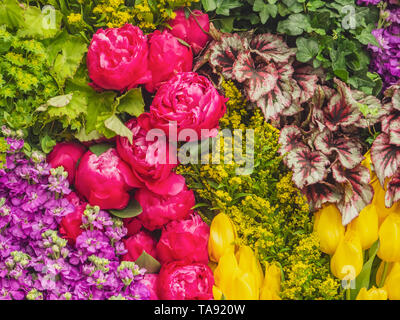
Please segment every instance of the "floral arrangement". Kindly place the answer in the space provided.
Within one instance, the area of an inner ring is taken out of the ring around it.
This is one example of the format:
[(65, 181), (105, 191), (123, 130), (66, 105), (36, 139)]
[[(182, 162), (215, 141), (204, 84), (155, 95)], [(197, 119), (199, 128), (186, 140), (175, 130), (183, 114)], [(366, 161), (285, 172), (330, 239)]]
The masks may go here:
[(365, 300), (400, 300), (400, 238), (400, 212), (398, 190), (399, 146), (397, 120), (400, 111), (399, 0), (270, 1), (204, 0), (125, 0), (41, 0), (35, 1), (3, 0), (0, 9), (0, 298), (18, 300)]

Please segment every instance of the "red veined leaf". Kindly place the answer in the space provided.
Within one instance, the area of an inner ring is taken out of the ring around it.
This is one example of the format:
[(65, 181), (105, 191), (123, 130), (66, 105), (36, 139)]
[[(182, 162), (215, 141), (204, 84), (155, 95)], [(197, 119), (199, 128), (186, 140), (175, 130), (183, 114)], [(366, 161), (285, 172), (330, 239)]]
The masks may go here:
[(390, 137), (385, 133), (381, 133), (375, 140), (371, 148), (371, 158), (374, 165), (375, 170), (381, 184), (383, 185), (386, 178), (394, 175), (397, 171), (399, 167), (400, 163), (400, 147), (392, 144), (390, 144)]
[(387, 98), (385, 99), (391, 98), (391, 102), (390, 102), (393, 108), (400, 111), (400, 83), (393, 85), (387, 89), (385, 90), (384, 95)]
[(260, 34), (254, 37), (250, 42), (250, 51), (259, 55), (267, 62), (273, 61), (282, 63), (288, 61), (290, 57), (294, 57), (296, 53), (296, 50), (288, 47), (281, 37), (271, 34), (268, 33), (264, 34)]
[(389, 105), (389, 103), (385, 105), (384, 105), (382, 109), (386, 113), (384, 117), (383, 115), (381, 118), (381, 126), (382, 132), (387, 133), (385, 134), (390, 134), (390, 125), (392, 121), (400, 117), (400, 112), (393, 108), (391, 102)]
[(315, 211), (321, 208), (324, 203), (336, 203), (340, 201), (341, 195), (336, 186), (332, 184), (322, 181), (322, 182), (314, 184), (307, 186), (302, 189), (302, 193), (306, 195), (309, 205), (311, 211)]
[(247, 43), (237, 34), (232, 34), (230, 35), (224, 35), (219, 42), (215, 42), (210, 48), (210, 57), (209, 61), (213, 69), (214, 73), (217, 73), (217, 70), (221, 70), (222, 75), (227, 79), (231, 79), (233, 66), (238, 57), (239, 53), (247, 49)]
[(400, 118), (395, 118), (390, 122), (389, 131), (390, 144), (393, 144), (397, 146), (400, 146)]
[(244, 52), (239, 54), (238, 58), (234, 64), (233, 70), (233, 74), (237, 81), (245, 84), (246, 92), (248, 97), (251, 102), (255, 102), (259, 99), (264, 96), (275, 87), (278, 77), (278, 72), (276, 69), (274, 64), (267, 64), (263, 63), (259, 64), (256, 64), (251, 55), (250, 52)]
[(400, 171), (397, 171), (395, 175), (391, 178), (389, 182), (388, 181), (387, 190), (385, 196), (385, 206), (389, 208), (394, 204), (392, 203), (399, 201), (400, 199)]
[(286, 126), (280, 131), (279, 142), (281, 146), (279, 150), (280, 155), (284, 155), (289, 152), (297, 148), (302, 148), (306, 147), (302, 140), (303, 136), (300, 130), (297, 126), (293, 125), (289, 125), (291, 126)]
[(312, 73), (312, 67), (303, 63), (302, 65), (298, 65), (294, 67), (293, 79), (296, 81), (300, 88), (300, 92), (301, 94), (299, 99), (299, 103), (301, 104), (309, 100), (314, 94), (316, 90), (317, 86), (318, 76)]
[(296, 186), (301, 189), (305, 186), (316, 183), (322, 181), (325, 177), (327, 173), (327, 169), (326, 168), (330, 163), (326, 156), (319, 152), (312, 151), (307, 147), (302, 148), (298, 148), (289, 153), (287, 157), (287, 162), (288, 166), (292, 169), (293, 173), (292, 179)]
[(344, 194), (341, 200), (337, 205), (338, 208), (342, 215), (342, 224), (346, 225), (359, 215), (359, 214), (367, 205), (371, 203), (373, 196), (373, 189), (370, 185), (370, 174), (369, 169), (361, 165), (358, 166), (352, 169), (347, 169), (336, 163), (332, 168), (333, 178), (342, 185)]
[(360, 164), (363, 159), (362, 150), (362, 146), (357, 139), (344, 137), (337, 137), (333, 135), (330, 131), (324, 130), (323, 132), (319, 133), (314, 142), (315, 148), (323, 153), (328, 156), (335, 152), (337, 155), (340, 162), (345, 168), (350, 169), (355, 167)]

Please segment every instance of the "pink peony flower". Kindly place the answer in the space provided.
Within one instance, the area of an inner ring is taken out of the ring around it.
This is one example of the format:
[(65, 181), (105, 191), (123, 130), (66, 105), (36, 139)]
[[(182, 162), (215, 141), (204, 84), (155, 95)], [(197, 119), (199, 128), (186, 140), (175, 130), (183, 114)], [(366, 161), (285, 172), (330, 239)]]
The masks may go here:
[(177, 73), (192, 70), (193, 62), (193, 55), (190, 48), (182, 44), (173, 36), (169, 32), (165, 31), (161, 33), (160, 31), (156, 30), (149, 37), (149, 55), (148, 64), (149, 68), (152, 73), (152, 79), (146, 85), (146, 90), (153, 93), (162, 83), (167, 81)]
[(80, 198), (76, 193), (72, 191), (67, 195), (65, 197), (70, 203), (76, 207), (77, 207), (84, 203), (83, 199)]
[(114, 148), (110, 149), (98, 156), (90, 151), (87, 151), (80, 161), (76, 174), (75, 185), (77, 192), (84, 196), (91, 205), (98, 205), (102, 210), (111, 209), (122, 209), (126, 207), (130, 198), (128, 191), (135, 187), (139, 187), (140, 183), (135, 177), (127, 164), (119, 158), (118, 154)]
[(64, 167), (64, 169), (68, 174), (68, 181), (71, 185), (74, 180), (76, 170), (76, 166), (79, 160), (83, 155), (86, 151), (86, 148), (82, 145), (77, 143), (71, 142), (61, 142), (63, 143), (58, 143), (48, 155), (47, 157), (47, 161), (51, 166), (52, 168), (56, 168), (60, 166)]
[(185, 220), (172, 221), (163, 228), (160, 240), (157, 245), (157, 255), (161, 264), (164, 264), (176, 260), (182, 260), (188, 263), (195, 262), (208, 263), (208, 242), (210, 229), (208, 225), (204, 222), (198, 214), (192, 214)]
[(150, 296), (149, 300), (159, 300), (157, 294), (158, 274), (145, 274), (142, 280), (139, 281), (146, 286), (150, 292)]
[(159, 195), (152, 192), (146, 188), (143, 188), (136, 191), (135, 198), (140, 204), (144, 211), (137, 217), (141, 222), (145, 228), (152, 231), (160, 228), (172, 220), (180, 220), (186, 218), (189, 214), (193, 212), (191, 209), (195, 204), (195, 199), (193, 191), (187, 188), (184, 177), (173, 173), (173, 177), (177, 183), (171, 184), (176, 186), (175, 194), (171, 195)]
[(174, 178), (170, 171), (177, 166), (177, 161), (170, 161), (169, 148), (171, 148), (173, 154), (176, 158), (176, 149), (168, 143), (166, 136), (164, 139), (157, 137), (151, 139), (147, 137), (148, 132), (151, 128), (150, 123), (150, 114), (144, 113), (137, 118), (133, 118), (125, 124), (133, 133), (133, 144), (130, 144), (127, 138), (118, 136), (117, 141), (117, 150), (121, 158), (129, 164), (134, 174), (141, 182), (141, 187), (145, 186), (152, 191), (158, 194), (171, 194), (174, 190)]
[(196, 56), (205, 46), (210, 39), (211, 39), (209, 35), (204, 32), (209, 32), (210, 28), (210, 24), (208, 14), (204, 13), (199, 10), (193, 10), (192, 14), (186, 19), (184, 11), (185, 10), (181, 9), (176, 11), (176, 15), (175, 19), (169, 21), (168, 24), (173, 29), (168, 31), (174, 36), (183, 40), (188, 43), (191, 47)]
[[(152, 116), (152, 125), (163, 130), (168, 136), (171, 129), (173, 133), (176, 129), (178, 134), (185, 129), (191, 129), (195, 130), (199, 138), (206, 138), (216, 135), (220, 118), (225, 114), (227, 98), (219, 94), (217, 90), (210, 81), (205, 77), (193, 72), (184, 72), (176, 75), (166, 83), (161, 86), (157, 92), (150, 108), (150, 112)], [(207, 129), (211, 131), (207, 134), (201, 133), (201, 129)], [(177, 128), (175, 129), (169, 127), (174, 125), (171, 122), (176, 122)], [(177, 140), (185, 140), (187, 137), (179, 138), (179, 135)]]
[(123, 261), (136, 261), (143, 252), (144, 251), (150, 255), (157, 260), (156, 249), (156, 241), (151, 235), (148, 231), (141, 231), (136, 234), (128, 238), (123, 240), (125, 247), (129, 252), (123, 256)]
[(82, 221), (82, 217), (86, 208), (87, 204), (88, 203), (84, 203), (78, 206), (75, 206), (75, 211), (63, 217), (60, 223), (59, 231), (63, 238), (68, 240), (71, 245), (75, 244), (76, 238), (84, 231), (81, 229)]
[(209, 300), (213, 298), (212, 289), (214, 282), (213, 274), (210, 268), (206, 265), (201, 263), (187, 264), (182, 261), (176, 261), (162, 266), (158, 278), (157, 291), (159, 299), (164, 300)]
[(129, 237), (136, 234), (140, 231), (142, 227), (142, 223), (138, 217), (134, 217), (132, 218), (127, 218), (123, 219), (123, 223), (125, 228), (127, 228), (127, 236)]
[(151, 80), (151, 74), (148, 69), (148, 49), (147, 38), (139, 28), (130, 24), (127, 24), (120, 28), (99, 29), (94, 35), (90, 44), (87, 56), (87, 64), (89, 75), (93, 82), (91, 85), (97, 89), (125, 91), (136, 87)]

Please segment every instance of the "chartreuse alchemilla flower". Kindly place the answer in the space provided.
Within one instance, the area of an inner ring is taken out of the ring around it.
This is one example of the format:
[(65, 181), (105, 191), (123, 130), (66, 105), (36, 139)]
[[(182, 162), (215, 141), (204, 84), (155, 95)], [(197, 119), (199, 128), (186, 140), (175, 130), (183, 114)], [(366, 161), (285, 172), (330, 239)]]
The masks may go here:
[(210, 233), (208, 243), (208, 249), (209, 257), (211, 261), (218, 262), (222, 255), (226, 252), (234, 252), (235, 248), (235, 241), (237, 237), (235, 227), (230, 218), (225, 214), (221, 212), (214, 217), (211, 223), (210, 229)]
[(335, 251), (339, 243), (343, 237), (345, 232), (345, 228), (342, 224), (342, 218), (340, 213), (335, 204), (330, 204), (322, 208), (322, 209), (315, 213), (314, 230), (318, 235), (320, 242), (320, 248), (322, 252), (332, 255)]
[(386, 289), (388, 296), (389, 300), (400, 300), (400, 262), (395, 262), (397, 263), (394, 263), (390, 271), (387, 276), (384, 287)]
[(360, 239), (363, 250), (369, 249), (372, 245), (378, 238), (378, 214), (375, 205), (371, 204), (367, 206), (360, 212), (359, 216), (354, 219), (350, 223), (347, 228), (352, 230), (356, 232)]
[(368, 290), (364, 287), (360, 290), (356, 298), (356, 300), (387, 300), (388, 296), (386, 290), (382, 288), (376, 288), (374, 285), (372, 288)]
[(358, 275), (361, 271), (363, 266), (363, 253), (360, 239), (357, 233), (352, 230), (347, 230), (344, 237), (340, 242), (331, 260), (331, 271), (333, 275), (342, 280), (354, 280)]
[(389, 262), (395, 262), (400, 261), (400, 213), (390, 213), (384, 221), (381, 226), (379, 230), (379, 239), (380, 243), (379, 248), (377, 253), (378, 257), (384, 261)]
[(268, 261), (265, 265), (265, 274), (263, 284), (261, 288), (260, 295), (260, 300), (280, 300), (279, 294), (281, 285), (281, 269), (275, 264), (269, 264)]

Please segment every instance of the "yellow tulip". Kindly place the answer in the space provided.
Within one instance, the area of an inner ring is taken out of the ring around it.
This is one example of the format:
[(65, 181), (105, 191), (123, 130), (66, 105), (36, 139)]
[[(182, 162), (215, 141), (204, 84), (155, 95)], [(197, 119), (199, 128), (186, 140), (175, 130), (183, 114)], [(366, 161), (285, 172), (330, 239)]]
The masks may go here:
[(281, 270), (278, 266), (274, 264), (270, 264), (267, 262), (266, 264), (264, 281), (262, 287), (262, 293), (265, 289), (265, 291), (271, 290), (276, 293), (278, 294), (280, 292), (281, 282)]
[(363, 287), (359, 292), (356, 298), (356, 300), (387, 300), (388, 298), (388, 296), (386, 290), (382, 288), (377, 288), (373, 286), (371, 289), (367, 290), (367, 289)]
[(219, 287), (213, 286), (212, 290), (213, 294), (214, 300), (221, 300), (222, 298), (222, 293), (221, 289), (217, 288)]
[[(385, 263), (386, 262), (382, 261), (379, 266), (376, 275), (376, 284), (380, 285), (381, 282), (384, 269), (384, 265)], [(386, 276), (386, 280), (390, 272), (394, 264), (395, 263), (388, 263), (388, 267)]]
[(239, 269), (227, 285), (226, 289), (222, 291), (228, 300), (259, 300), (259, 288), (257, 285), (256, 277), (253, 273), (245, 272)]
[(362, 249), (365, 250), (371, 247), (374, 242), (378, 239), (378, 214), (375, 205), (368, 205), (360, 212), (359, 216), (354, 219), (348, 226), (348, 229), (354, 230), (359, 236), (361, 241)]
[(214, 276), (215, 286), (221, 289), (221, 290), (225, 295), (227, 288), (228, 284), (231, 282), (235, 275), (239, 270), (238, 266), (237, 261), (233, 252), (226, 252), (220, 259), (218, 265), (214, 271)]
[(320, 244), (320, 248), (322, 252), (332, 255), (335, 251), (339, 243), (343, 237), (345, 232), (345, 228), (342, 224), (342, 218), (340, 213), (335, 204), (330, 204), (325, 206), (315, 214), (314, 230), (317, 234), (319, 238)]
[(385, 193), (386, 191), (381, 186), (379, 181), (375, 181), (377, 182), (371, 183), (371, 184), (374, 190), (374, 196), (372, 202), (372, 203), (377, 209), (378, 216), (379, 220), (379, 226), (381, 226), (383, 222), (390, 213), (399, 213), (400, 211), (400, 202), (397, 202), (392, 205), (392, 207), (388, 208), (385, 205)]
[(236, 254), (236, 259), (238, 263), (238, 266), (242, 271), (250, 273), (254, 275), (256, 280), (257, 288), (259, 288), (260, 289), (263, 282), (264, 277), (262, 268), (258, 260), (249, 246), (241, 246)]
[(361, 271), (363, 266), (363, 253), (359, 236), (353, 230), (348, 230), (345, 234), (344, 238), (340, 242), (331, 260), (330, 267), (331, 265), (331, 272), (338, 278), (342, 280), (354, 280), (358, 275)]
[(379, 230), (379, 239), (380, 243), (379, 248), (377, 253), (378, 257), (384, 261), (393, 262), (400, 261), (400, 213), (390, 213), (382, 224)]
[(386, 279), (384, 288), (385, 288), (388, 294), (389, 301), (390, 300), (400, 300), (400, 262), (395, 262), (397, 263), (394, 263), (392, 268)]
[(263, 287), (261, 290), (260, 296), (260, 300), (281, 300), (281, 299), (277, 293), (273, 290), (267, 287)]
[(208, 245), (208, 249), (209, 257), (211, 261), (218, 262), (219, 260), (226, 251), (234, 251), (235, 249), (236, 231), (234, 225), (231, 220), (227, 215), (223, 213), (218, 213), (213, 219), (211, 223), (210, 229), (210, 233)]
[(363, 156), (365, 157), (361, 164), (369, 169), (370, 175), (370, 180), (371, 180), (370, 184), (374, 181), (378, 179), (373, 169), (372, 161), (370, 151), (369, 149), (368, 152)]

